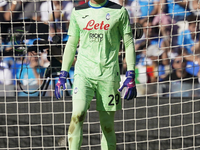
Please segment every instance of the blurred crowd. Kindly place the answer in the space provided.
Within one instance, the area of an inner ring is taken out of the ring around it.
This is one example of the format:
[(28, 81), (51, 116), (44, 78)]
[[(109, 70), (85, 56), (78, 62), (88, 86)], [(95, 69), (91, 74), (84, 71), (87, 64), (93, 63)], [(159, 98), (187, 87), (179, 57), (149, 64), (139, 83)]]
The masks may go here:
[[(168, 96), (200, 96), (198, 91), (200, 79), (200, 74), (199, 67), (200, 63), (199, 20), (199, 13), (198, 9), (200, 8), (198, 0), (186, 1), (188, 0), (110, 0), (121, 5), (125, 6), (129, 14), (131, 24), (138, 23), (142, 24), (143, 34), (142, 39), (135, 39), (136, 61), (136, 82), (138, 86), (138, 91), (139, 95)], [(65, 0), (53, 1), (54, 9), (52, 10), (52, 5), (50, 0), (45, 1), (39, 0), (35, 0), (31, 2), (11, 0), (13, 1), (1, 0), (0, 3), (0, 23), (21, 19), (32, 19), (45, 24), (49, 25), (49, 41), (51, 41), (56, 32), (63, 35), (62, 40), (67, 42), (67, 31), (70, 20), (70, 15), (73, 7), (83, 4), (85, 0), (63, 1)], [(45, 70), (50, 64), (49, 60), (47, 58), (48, 54), (47, 50), (39, 53), (31, 52), (28, 53), (22, 64), (22, 57), (18, 56), (12, 57), (13, 56), (0, 57), (0, 84), (5, 86), (10, 85), (14, 85), (15, 90), (19, 86), (15, 86), (17, 82), (22, 82), (23, 86), (30, 85), (38, 86), (42, 83)], [(126, 70), (125, 56), (123, 42), (120, 48), (119, 58), (122, 78)], [(1, 36), (0, 43), (1, 43), (0, 52), (8, 51), (14, 48), (14, 42), (6, 42)], [(70, 73), (72, 79), (73, 77), (73, 68)], [(23, 64), (23, 71), (19, 71)], [(51, 15), (54, 10), (55, 16)]]

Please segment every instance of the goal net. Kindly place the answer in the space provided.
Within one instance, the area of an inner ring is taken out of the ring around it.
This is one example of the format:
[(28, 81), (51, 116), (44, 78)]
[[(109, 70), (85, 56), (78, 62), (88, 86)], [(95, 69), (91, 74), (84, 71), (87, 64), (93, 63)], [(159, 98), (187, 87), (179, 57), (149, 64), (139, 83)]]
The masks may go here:
[[(200, 61), (199, 10), (199, 1), (195, 0), (150, 0), (111, 0), (125, 7), (128, 11), (132, 28), (134, 39), (136, 55), (135, 81), (137, 86), (138, 96), (136, 99), (128, 101), (122, 101), (122, 110), (116, 112), (115, 119), (115, 127), (117, 142), (117, 150), (192, 150), (200, 149), (200, 98), (199, 79), (200, 75), (199, 70)], [(85, 0), (60, 0), (56, 1), (44, 0), (0, 0), (0, 111), (0, 150), (53, 150), (68, 149), (67, 134), (72, 112), (72, 91), (74, 75), (74, 65), (76, 61), (76, 56), (70, 70), (67, 82), (67, 91), (63, 92), (64, 97), (58, 101), (54, 95), (54, 89), (57, 82), (61, 66), (63, 53), (68, 37), (68, 28), (70, 20), (70, 15), (73, 8), (85, 3)], [(101, 149), (101, 137), (102, 135), (96, 107), (95, 97), (92, 101), (83, 125), (83, 142), (80, 150), (94, 150)], [(119, 54), (119, 60), (121, 80), (121, 85), (125, 78), (126, 66), (125, 50), (122, 39)], [(136, 38), (142, 29), (143, 33), (142, 38)], [(141, 24), (136, 29), (135, 23)]]

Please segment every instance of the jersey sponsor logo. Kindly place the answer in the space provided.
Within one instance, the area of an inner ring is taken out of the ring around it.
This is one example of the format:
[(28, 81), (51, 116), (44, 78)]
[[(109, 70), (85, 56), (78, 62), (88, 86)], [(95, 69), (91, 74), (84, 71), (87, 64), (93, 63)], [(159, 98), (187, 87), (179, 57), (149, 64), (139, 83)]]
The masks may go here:
[(84, 19), (90, 15), (86, 15), (82, 17)]
[(89, 36), (90, 42), (101, 42), (103, 39), (103, 34), (101, 33), (90, 33)]
[(108, 30), (110, 26), (110, 24), (104, 24), (104, 21), (103, 21), (100, 23), (95, 23), (95, 20), (90, 20), (87, 24), (85, 28), (82, 29), (85, 30), (94, 30), (92, 29), (96, 30), (100, 29), (101, 30)]

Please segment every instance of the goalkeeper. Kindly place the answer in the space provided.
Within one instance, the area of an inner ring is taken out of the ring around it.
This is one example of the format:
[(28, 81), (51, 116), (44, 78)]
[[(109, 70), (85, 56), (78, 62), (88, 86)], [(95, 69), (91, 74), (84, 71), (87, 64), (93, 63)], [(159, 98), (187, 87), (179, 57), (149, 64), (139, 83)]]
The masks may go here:
[[(72, 115), (70, 125), (68, 131), (68, 138), (69, 150), (79, 150), (82, 143), (82, 127), (86, 113), (95, 94), (96, 98), (96, 108), (99, 113), (99, 116), (102, 133), (101, 146), (102, 150), (116, 150), (116, 138), (114, 128), (114, 117), (115, 111), (122, 109), (120, 92), (124, 88), (126, 88), (124, 99), (130, 100), (136, 97), (137, 93), (134, 80), (135, 76), (134, 70), (135, 68), (135, 54), (132, 31), (130, 25), (128, 13), (125, 8), (117, 4), (107, 0), (90, 0), (90, 1), (73, 9), (71, 16), (69, 28), (68, 32), (69, 38), (65, 48), (60, 75), (55, 90), (56, 99), (61, 99), (61, 88), (66, 89), (66, 79), (74, 58), (77, 48), (77, 43), (79, 42), (79, 49), (75, 69), (73, 91), (72, 102), (73, 100)], [(126, 52), (126, 60), (127, 66), (126, 79), (119, 90), (120, 82), (120, 75), (118, 59), (118, 55), (121, 37), (123, 39)]]

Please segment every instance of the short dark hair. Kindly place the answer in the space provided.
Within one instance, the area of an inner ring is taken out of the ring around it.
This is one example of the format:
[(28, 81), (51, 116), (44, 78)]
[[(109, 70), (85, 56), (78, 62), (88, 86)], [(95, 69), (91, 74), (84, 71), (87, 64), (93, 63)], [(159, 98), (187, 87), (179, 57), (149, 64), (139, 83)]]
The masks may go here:
[(199, 18), (200, 17), (193, 15), (195, 14), (190, 14), (192, 15), (187, 16), (186, 20), (187, 20), (189, 24), (192, 23), (196, 23), (197, 20), (198, 22)]

